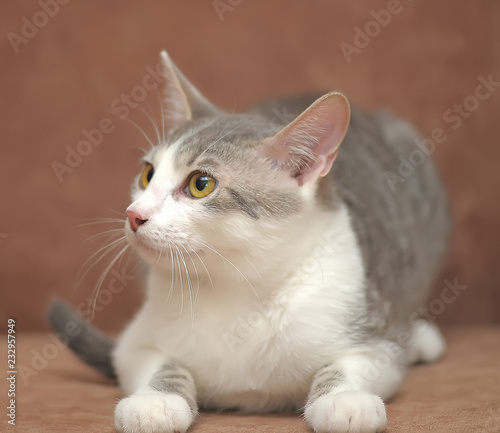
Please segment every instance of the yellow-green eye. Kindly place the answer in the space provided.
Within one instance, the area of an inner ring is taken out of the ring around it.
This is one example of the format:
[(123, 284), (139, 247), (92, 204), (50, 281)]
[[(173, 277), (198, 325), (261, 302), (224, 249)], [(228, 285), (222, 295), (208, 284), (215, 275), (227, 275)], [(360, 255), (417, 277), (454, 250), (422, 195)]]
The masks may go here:
[(146, 166), (143, 171), (141, 175), (140, 182), (140, 186), (145, 189), (149, 184), (154, 174), (154, 168), (151, 164), (147, 163), (146, 162)]
[(196, 173), (190, 177), (188, 188), (189, 192), (193, 197), (197, 198), (201, 198), (206, 196), (210, 194), (215, 189), (216, 185), (216, 180), (209, 176), (205, 174), (201, 173)]

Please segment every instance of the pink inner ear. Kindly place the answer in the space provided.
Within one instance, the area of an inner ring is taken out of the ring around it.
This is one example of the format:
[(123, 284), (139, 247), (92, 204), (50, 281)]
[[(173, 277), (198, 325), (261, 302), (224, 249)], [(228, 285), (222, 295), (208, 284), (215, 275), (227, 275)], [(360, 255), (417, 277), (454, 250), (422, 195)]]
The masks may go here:
[(338, 153), (338, 148), (334, 153), (330, 154), (326, 159), (323, 170), (321, 171), (320, 176), (322, 177), (327, 175), (331, 169), (332, 165), (336, 158)]
[(331, 154), (326, 157), (323, 155), (318, 156), (316, 161), (307, 169), (304, 174), (300, 174), (296, 177), (299, 187), (309, 182), (325, 176), (329, 173), (331, 169), (337, 155), (338, 150)]
[[(316, 179), (321, 176), (324, 176), (323, 172), (325, 172), (325, 166), (327, 159), (321, 154), (314, 163), (310, 166), (302, 173), (300, 173), (295, 177), (300, 187), (301, 186), (307, 183)], [(333, 159), (330, 165), (330, 168), (333, 163)], [(328, 173), (329, 169), (327, 169), (325, 174)]]
[(274, 147), (276, 152), (279, 148), (280, 153), (286, 153), (289, 166), (294, 167), (293, 175), (300, 185), (316, 180), (330, 171), (348, 127), (350, 115), (349, 105), (346, 98), (340, 93), (331, 93), (322, 97), (313, 104), (294, 121), (274, 137)]

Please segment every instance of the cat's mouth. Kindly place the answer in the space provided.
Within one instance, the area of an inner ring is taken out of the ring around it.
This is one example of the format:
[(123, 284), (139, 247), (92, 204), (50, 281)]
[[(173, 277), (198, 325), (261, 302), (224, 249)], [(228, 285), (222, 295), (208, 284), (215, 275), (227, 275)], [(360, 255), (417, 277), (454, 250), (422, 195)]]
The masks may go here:
[(158, 255), (164, 252), (165, 248), (161, 247), (157, 245), (153, 244), (147, 240), (137, 236), (128, 236), (128, 240), (132, 247), (136, 249), (140, 253), (152, 258), (158, 257)]
[[(146, 258), (156, 260), (163, 255), (168, 256), (173, 252), (182, 250), (187, 252), (186, 247), (181, 245), (177, 245), (173, 243), (166, 245), (159, 245), (144, 238), (139, 236), (134, 235), (134, 233), (127, 233), (127, 237), (130, 244), (142, 255)], [(205, 253), (204, 248), (195, 249), (189, 248), (190, 252), (199, 257), (200, 257)]]

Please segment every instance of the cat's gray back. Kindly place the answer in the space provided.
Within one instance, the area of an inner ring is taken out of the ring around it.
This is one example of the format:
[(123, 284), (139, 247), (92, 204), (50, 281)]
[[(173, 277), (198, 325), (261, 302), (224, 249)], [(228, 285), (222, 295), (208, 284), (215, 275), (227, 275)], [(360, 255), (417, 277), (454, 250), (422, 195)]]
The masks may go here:
[[(386, 112), (368, 113), (352, 107), (350, 125), (331, 173), (321, 181), (317, 197), (328, 206), (333, 206), (340, 199), (347, 205), (363, 254), (368, 284), (366, 295), (369, 308), (368, 315), (354, 319), (357, 325), (364, 324), (365, 331), (385, 333), (394, 324), (406, 325), (409, 317), (426, 299), (436, 269), (445, 250), (450, 226), (447, 200), (444, 188), (431, 157), (426, 155), (417, 145), (418, 135), (410, 125)], [(259, 104), (251, 110), (276, 119), (281, 113), (298, 115), (320, 95), (313, 95), (304, 97), (277, 99)]]

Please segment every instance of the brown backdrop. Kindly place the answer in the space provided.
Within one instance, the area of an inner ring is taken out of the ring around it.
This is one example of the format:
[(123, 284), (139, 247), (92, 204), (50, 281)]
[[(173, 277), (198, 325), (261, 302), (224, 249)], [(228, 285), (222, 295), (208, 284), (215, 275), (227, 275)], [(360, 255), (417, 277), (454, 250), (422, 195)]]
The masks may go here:
[[(241, 109), (262, 97), (326, 89), (343, 89), (354, 103), (367, 107), (386, 107), (415, 123), (428, 138), (436, 128), (442, 128), (448, 138), (436, 148), (435, 155), (451, 195), (456, 227), (449, 261), (435, 288), (438, 300), (447, 279), (466, 286), (456, 301), (445, 305), (443, 313), (437, 301), (433, 306), (440, 323), (500, 323), (499, 258), (500, 230), (499, 174), (500, 88), (493, 86), (480, 102), (474, 96), (479, 76), (500, 82), (500, 4), (496, 1), (431, 1), (385, 0), (372, 2), (260, 0), (172, 1), (74, 0), (55, 8), (53, 0), (1, 3), (0, 89), (1, 93), (0, 139), (1, 146), (0, 279), (1, 326), (5, 328), (6, 316), (16, 316), (18, 330), (45, 329), (43, 311), (49, 299), (56, 294), (79, 306), (90, 295), (108, 260), (91, 271), (76, 290), (77, 271), (102, 242), (83, 242), (105, 226), (78, 226), (83, 219), (121, 216), (128, 203), (128, 187), (139, 166), (137, 160), (147, 143), (134, 126), (111, 113), (113, 101), (132, 91), (141, 100), (141, 82), (158, 61), (159, 50), (166, 49), (189, 78), (214, 102), (229, 109)], [(139, 303), (141, 276), (136, 276), (123, 291), (101, 299), (95, 323), (106, 329), (119, 329)], [(65, 163), (68, 145), (74, 150), (84, 137), (82, 131), (95, 129), (109, 118), (108, 133), (59, 183), (53, 168), (53, 162)], [(158, 94), (148, 90), (139, 107), (158, 116)], [(132, 108), (128, 117), (152, 135), (152, 130), (141, 108)], [(460, 121), (442, 118), (455, 105), (465, 101), (469, 109)], [(377, 12), (390, 9), (394, 12), (377, 15), (391, 21), (382, 26), (371, 23)], [(340, 46), (358, 45), (348, 62)], [(358, 28), (373, 35), (354, 39)], [(119, 272), (125, 262), (116, 265)]]

